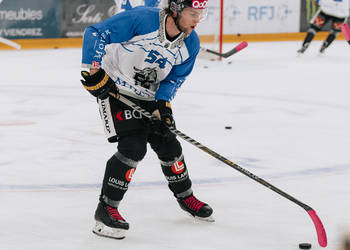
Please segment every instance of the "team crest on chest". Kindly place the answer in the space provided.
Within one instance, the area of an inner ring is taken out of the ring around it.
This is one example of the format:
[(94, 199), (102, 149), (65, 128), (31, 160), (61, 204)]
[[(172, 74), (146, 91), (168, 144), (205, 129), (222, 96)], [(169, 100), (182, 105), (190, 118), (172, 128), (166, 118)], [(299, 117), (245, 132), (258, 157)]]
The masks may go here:
[(139, 69), (135, 67), (134, 68), (135, 73), (134, 77), (135, 81), (135, 85), (139, 85), (142, 86), (142, 87), (153, 91), (156, 90), (156, 86), (157, 74), (156, 67), (150, 68), (151, 67), (147, 67), (143, 69)]

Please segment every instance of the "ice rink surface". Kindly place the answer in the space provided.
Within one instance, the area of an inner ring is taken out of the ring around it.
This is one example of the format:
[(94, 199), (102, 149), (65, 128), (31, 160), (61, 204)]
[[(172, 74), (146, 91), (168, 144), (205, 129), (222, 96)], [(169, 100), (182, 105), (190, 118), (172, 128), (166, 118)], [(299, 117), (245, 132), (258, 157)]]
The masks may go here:
[[(95, 99), (84, 90), (79, 82), (81, 53), (79, 49), (60, 49), (56, 50), (1, 51), (0, 114), (0, 250), (43, 250), (182, 249), (201, 250), (205, 249), (290, 250), (298, 249), (299, 242), (311, 242), (314, 249), (319, 249), (314, 225), (305, 210), (196, 148), (183, 140), (182, 144), (196, 196), (214, 207), (215, 223), (198, 222), (186, 215), (179, 207), (168, 189), (157, 158), (150, 148), (145, 158), (138, 167), (129, 190), (120, 206), (120, 212), (128, 221), (131, 227), (126, 238), (122, 241), (98, 237), (91, 232), (106, 161), (116, 150), (116, 145), (106, 142)], [(173, 102), (173, 107), (178, 129), (313, 208), (321, 219), (327, 232), (329, 243), (327, 249), (338, 250), (341, 237), (350, 226), (350, 86), (349, 77), (350, 48), (345, 41), (337, 41), (322, 55), (317, 54), (322, 42), (314, 41), (304, 55), (297, 56), (296, 51), (302, 42), (250, 43), (246, 49), (221, 62), (198, 60), (192, 74), (178, 92)], [(225, 51), (234, 45), (225, 44)], [(230, 131), (224, 126), (233, 126)]]

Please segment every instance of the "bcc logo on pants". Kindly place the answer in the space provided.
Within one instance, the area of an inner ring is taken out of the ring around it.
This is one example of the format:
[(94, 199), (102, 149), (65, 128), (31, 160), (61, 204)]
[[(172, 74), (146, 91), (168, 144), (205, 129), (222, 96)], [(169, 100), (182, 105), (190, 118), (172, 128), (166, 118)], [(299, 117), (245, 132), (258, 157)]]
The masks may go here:
[(117, 112), (115, 115), (116, 121), (122, 121), (129, 120), (134, 118), (135, 119), (142, 119), (142, 114), (135, 110), (124, 110)]

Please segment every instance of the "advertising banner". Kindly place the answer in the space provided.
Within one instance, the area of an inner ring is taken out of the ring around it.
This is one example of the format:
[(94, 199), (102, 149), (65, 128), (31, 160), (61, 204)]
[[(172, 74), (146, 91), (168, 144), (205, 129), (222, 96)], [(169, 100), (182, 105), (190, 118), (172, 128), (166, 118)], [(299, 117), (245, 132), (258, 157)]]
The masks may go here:
[(231, 0), (229, 1), (225, 1), (224, 18), (224, 34), (235, 34), (240, 33), (244, 34), (255, 33), (276, 33), (299, 32), (300, 1), (296, 0), (243, 0), (245, 1), (237, 0)]
[(63, 37), (82, 37), (83, 34), (86, 27), (93, 24), (98, 23), (112, 16), (119, 11), (120, 4), (116, 4), (114, 0), (73, 0), (75, 1), (67, 0), (62, 0), (63, 10), (62, 16), (61, 35)]
[(3, 37), (11, 39), (36, 38), (55, 38), (60, 36), (61, 6), (61, 0), (32, 0), (28, 1), (20, 0), (0, 0), (0, 37)]
[[(299, 32), (300, 8), (300, 0), (226, 0), (224, 3), (224, 23), (223, 34), (231, 34), (270, 33)], [(220, 17), (220, 1), (208, 1), (208, 11), (209, 9), (207, 20), (200, 24), (198, 28), (199, 34), (204, 35), (211, 35), (214, 31), (219, 29)]]

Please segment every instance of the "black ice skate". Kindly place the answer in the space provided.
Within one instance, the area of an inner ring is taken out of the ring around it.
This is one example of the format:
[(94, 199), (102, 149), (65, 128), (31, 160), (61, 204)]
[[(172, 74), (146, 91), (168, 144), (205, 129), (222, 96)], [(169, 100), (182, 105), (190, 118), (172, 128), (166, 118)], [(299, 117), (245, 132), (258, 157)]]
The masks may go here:
[(298, 50), (296, 51), (300, 54), (303, 54), (309, 46), (309, 43), (305, 43), (302, 47), (302, 48)]
[(108, 237), (110, 238), (121, 239), (125, 238), (126, 231), (129, 229), (129, 224), (125, 220), (119, 213), (118, 209), (110, 206), (103, 202), (99, 202), (98, 206), (96, 210), (95, 215), (96, 224), (92, 231), (96, 234), (100, 236)]
[(193, 194), (188, 197), (184, 198), (178, 198), (177, 200), (181, 208), (192, 216), (198, 219), (206, 221), (213, 222), (215, 221), (212, 217), (213, 210), (208, 204), (204, 203), (199, 200), (198, 200)]
[(327, 43), (323, 43), (322, 47), (321, 47), (319, 52), (322, 54), (326, 51), (325, 50), (328, 46), (328, 44)]

